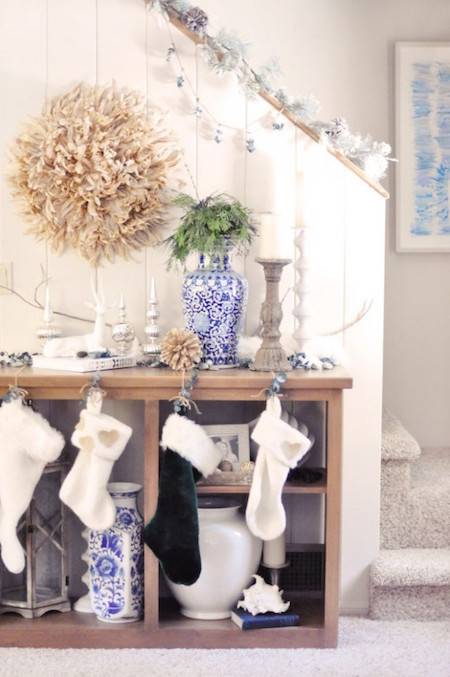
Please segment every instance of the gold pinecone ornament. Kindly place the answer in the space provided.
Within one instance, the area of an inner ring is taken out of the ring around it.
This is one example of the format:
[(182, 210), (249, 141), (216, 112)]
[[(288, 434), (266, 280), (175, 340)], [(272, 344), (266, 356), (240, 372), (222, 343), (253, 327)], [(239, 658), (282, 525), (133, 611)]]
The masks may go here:
[(202, 354), (201, 345), (199, 339), (196, 334), (187, 330), (171, 329), (167, 334), (164, 339), (161, 346), (161, 361), (166, 364), (172, 369), (178, 371), (192, 369), (194, 365), (199, 364)]

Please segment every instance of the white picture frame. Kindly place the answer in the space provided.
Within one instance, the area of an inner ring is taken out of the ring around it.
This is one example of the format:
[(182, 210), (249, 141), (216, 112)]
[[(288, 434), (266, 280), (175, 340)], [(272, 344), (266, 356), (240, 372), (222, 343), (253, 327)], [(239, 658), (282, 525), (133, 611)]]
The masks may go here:
[(398, 252), (413, 253), (437, 253), (450, 252), (450, 211), (449, 207), (450, 179), (450, 42), (397, 42), (396, 47), (395, 63), (396, 139), (395, 154), (398, 160), (396, 171), (396, 247)]
[(250, 461), (249, 424), (219, 424), (217, 425), (208, 425), (202, 426), (205, 431), (211, 439), (215, 442), (216, 446), (223, 442), (224, 446), (224, 453), (223, 460), (228, 459), (231, 464), (233, 470), (236, 470), (237, 465)]

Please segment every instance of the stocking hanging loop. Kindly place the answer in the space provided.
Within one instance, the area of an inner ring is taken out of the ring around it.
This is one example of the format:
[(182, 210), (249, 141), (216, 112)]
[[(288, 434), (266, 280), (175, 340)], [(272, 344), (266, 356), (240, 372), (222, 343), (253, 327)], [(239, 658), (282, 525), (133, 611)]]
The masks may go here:
[(287, 372), (281, 371), (276, 374), (272, 372), (273, 379), (270, 386), (259, 391), (254, 397), (259, 398), (262, 394), (266, 394), (266, 398), (269, 399), (275, 396), (283, 397), (283, 393), (281, 392), (282, 386), (287, 380)]
[(24, 389), (17, 386), (13, 386), (9, 385), (8, 390), (3, 399), (4, 402), (10, 402), (14, 400), (20, 400), (24, 401), (29, 398), (29, 392)]
[(4, 402), (10, 402), (14, 400), (20, 400), (24, 401), (30, 397), (28, 391), (23, 388), (19, 387), (18, 383), (18, 379), (20, 374), (28, 365), (22, 365), (16, 372), (14, 380), (14, 384), (8, 386), (8, 390), (3, 399)]
[(86, 400), (86, 408), (93, 413), (100, 413), (102, 408), (103, 400), (107, 394), (100, 386), (100, 382), (101, 378), (99, 372), (96, 372), (92, 378), (91, 382), (87, 383), (80, 389), (80, 393)]
[(198, 377), (196, 370), (193, 370), (190, 380), (185, 384), (185, 370), (182, 371), (182, 384), (181, 389), (178, 395), (168, 400), (174, 404), (174, 413), (179, 413), (182, 411), (189, 410), (193, 407), (196, 413), (200, 415), (201, 413), (196, 403), (191, 397), (193, 389), (197, 381)]

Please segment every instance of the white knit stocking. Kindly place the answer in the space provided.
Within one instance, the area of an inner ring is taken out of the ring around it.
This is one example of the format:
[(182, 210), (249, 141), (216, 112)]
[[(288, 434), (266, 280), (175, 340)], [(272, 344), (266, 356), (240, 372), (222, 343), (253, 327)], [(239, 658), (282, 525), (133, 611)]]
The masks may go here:
[(14, 573), (20, 573), (25, 565), (24, 552), (16, 534), (18, 521), (29, 506), (36, 486), (46, 465), (58, 458), (64, 446), (64, 438), (59, 432), (52, 428), (46, 420), (28, 406), (24, 405), (21, 397), (2, 404), (0, 411), (0, 542), (2, 559), (7, 569)]
[(114, 463), (121, 455), (132, 433), (132, 429), (109, 415), (96, 411), (91, 411), (87, 408), (81, 412), (80, 419), (71, 438), (72, 443), (80, 450), (77, 457), (60, 490), (60, 499), (71, 508), (88, 528), (101, 531), (110, 528), (115, 522), (115, 507), (112, 499), (107, 490), (107, 486)]
[(283, 533), (286, 527), (286, 516), (282, 501), (282, 490), (290, 469), (295, 467), (300, 459), (306, 454), (310, 447), (310, 440), (299, 431), (295, 429), (281, 419), (281, 405), (278, 397), (274, 396), (267, 400), (266, 409), (261, 415), (251, 437), (260, 445), (256, 460), (253, 478), (246, 511), (246, 518), (248, 526), (252, 533), (265, 541), (275, 539)]

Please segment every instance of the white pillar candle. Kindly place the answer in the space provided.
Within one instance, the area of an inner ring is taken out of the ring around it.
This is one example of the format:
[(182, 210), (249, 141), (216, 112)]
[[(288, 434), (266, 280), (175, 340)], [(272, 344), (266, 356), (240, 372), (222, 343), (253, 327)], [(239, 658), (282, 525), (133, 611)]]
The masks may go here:
[(283, 532), (283, 534), (277, 538), (269, 541), (265, 541), (263, 547), (263, 565), (270, 568), (275, 568), (282, 567), (286, 561), (286, 532)]
[(264, 259), (283, 259), (290, 258), (291, 243), (285, 231), (281, 228), (276, 215), (270, 212), (265, 212), (260, 214), (259, 243), (258, 257)]

